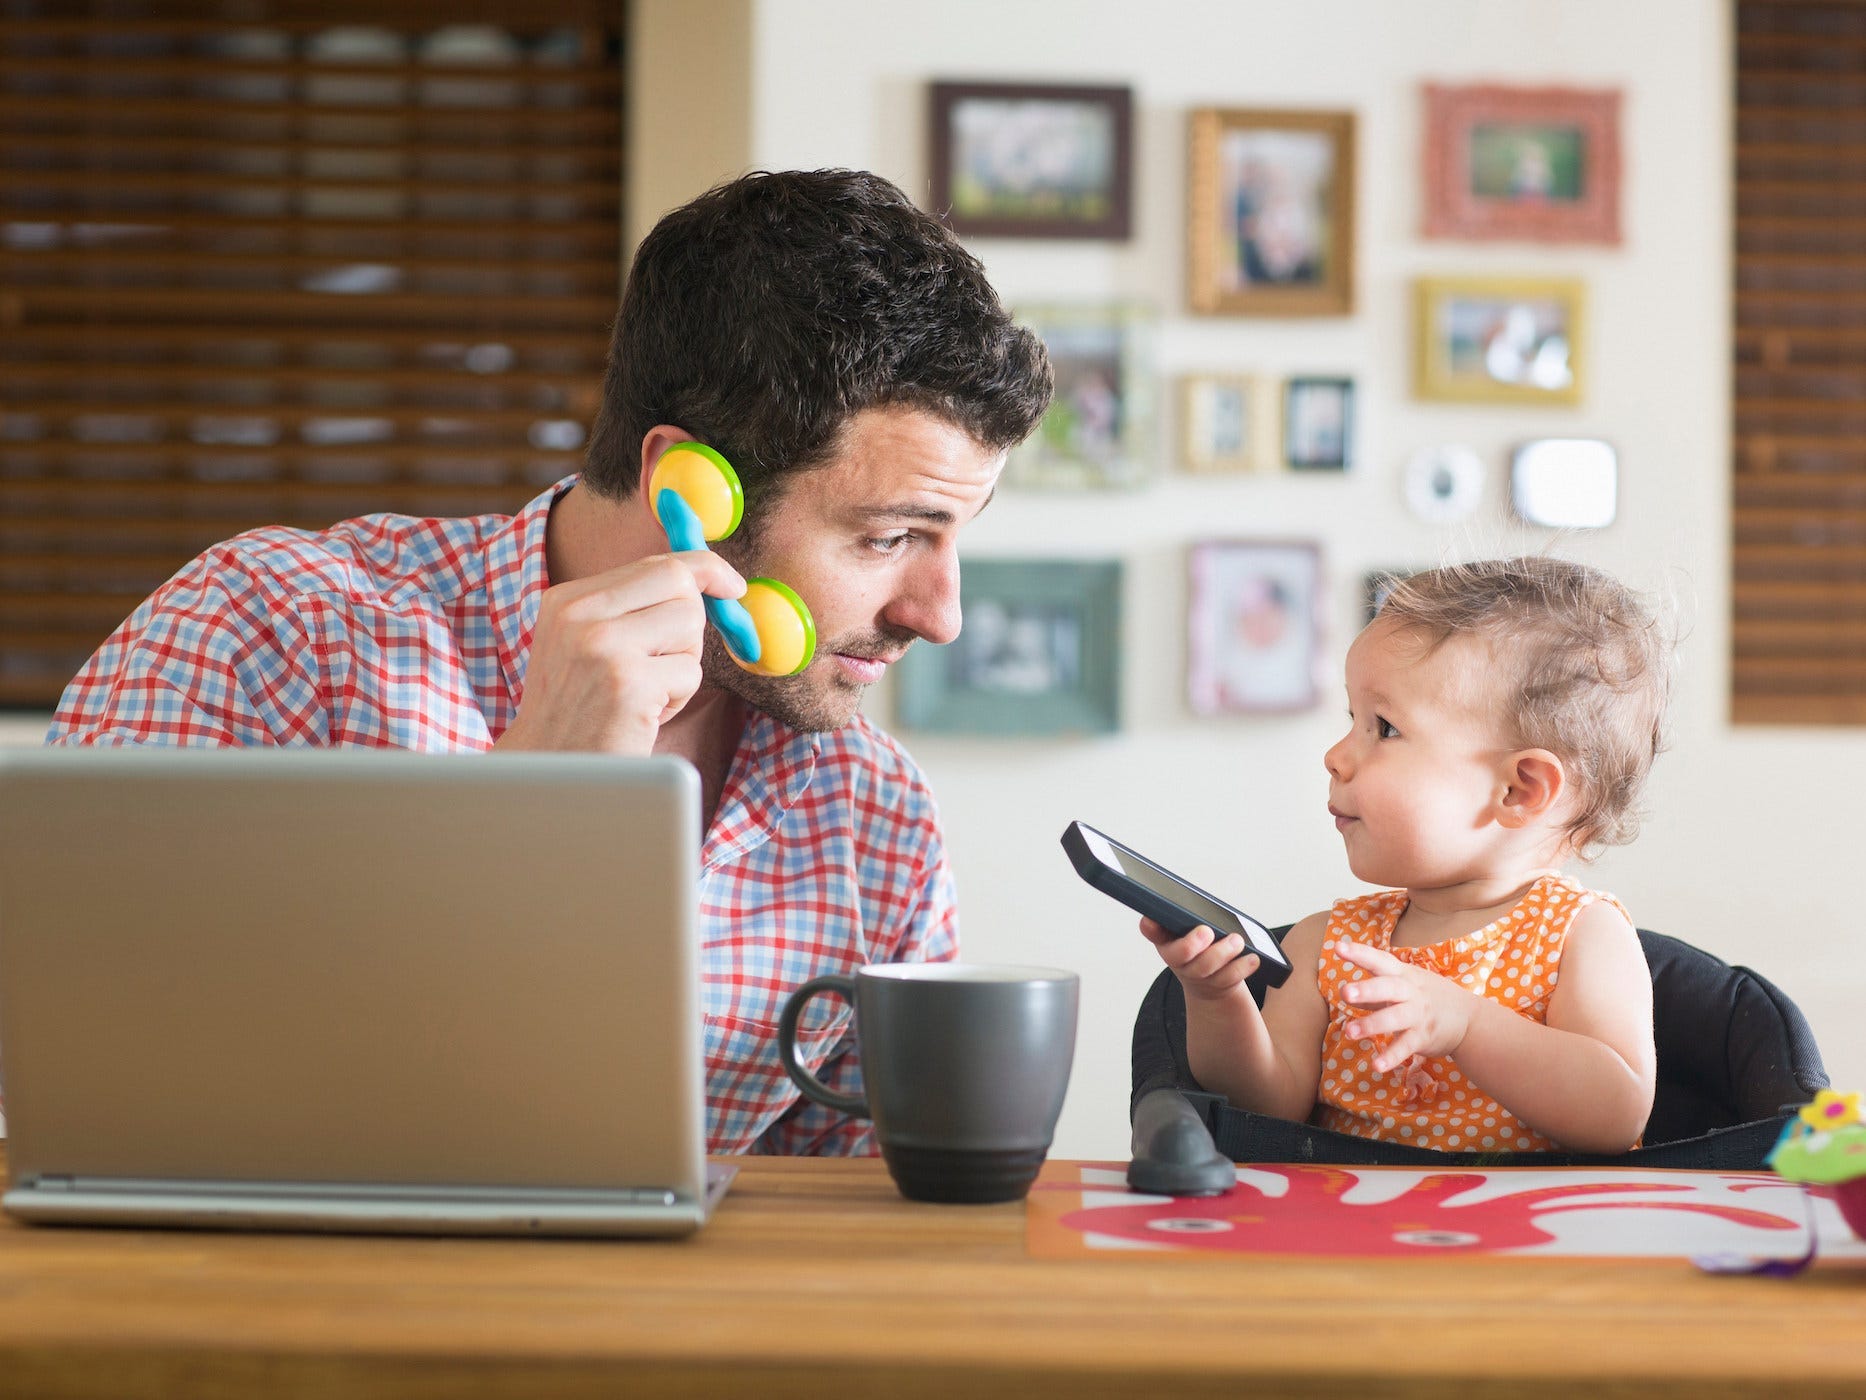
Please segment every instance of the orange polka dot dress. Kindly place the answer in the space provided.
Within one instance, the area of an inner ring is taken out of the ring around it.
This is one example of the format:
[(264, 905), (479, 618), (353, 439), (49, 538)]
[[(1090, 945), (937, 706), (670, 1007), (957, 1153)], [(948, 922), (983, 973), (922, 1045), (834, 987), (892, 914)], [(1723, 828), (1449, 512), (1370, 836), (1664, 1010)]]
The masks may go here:
[(1333, 904), (1317, 967), (1318, 985), (1329, 1008), (1315, 1121), (1321, 1127), (1357, 1136), (1447, 1151), (1528, 1152), (1554, 1150), (1558, 1145), (1526, 1125), (1462, 1074), (1450, 1056), (1417, 1057), (1383, 1075), (1372, 1070), (1376, 1040), (1348, 1038), (1344, 1027), (1363, 1012), (1342, 1000), (1341, 988), (1368, 975), (1335, 951), (1340, 937), (1388, 952), (1401, 961), (1433, 971), (1540, 1024), (1545, 1021), (1548, 999), (1556, 985), (1568, 930), (1578, 910), (1602, 898), (1621, 908), (1612, 896), (1589, 891), (1564, 875), (1541, 876), (1508, 914), (1464, 937), (1418, 947), (1392, 947), (1392, 934), (1409, 898), (1406, 891), (1394, 889)]

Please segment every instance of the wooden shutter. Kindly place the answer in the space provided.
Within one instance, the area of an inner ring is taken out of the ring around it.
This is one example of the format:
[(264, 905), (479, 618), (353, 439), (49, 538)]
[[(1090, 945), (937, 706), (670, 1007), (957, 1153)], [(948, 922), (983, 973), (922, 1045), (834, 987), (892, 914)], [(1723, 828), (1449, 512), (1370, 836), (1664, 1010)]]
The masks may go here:
[(326, 0), (10, 0), (0, 24), (0, 704), (48, 708), (77, 667), (144, 596), (207, 544), (261, 523), (315, 527), (375, 510), (447, 515), (509, 510), (580, 464), (617, 297), (621, 236), (620, 0), (506, 0), (502, 3)]
[(1732, 712), (1738, 723), (1866, 723), (1866, 2), (1838, 0), (1741, 0), (1737, 7)]

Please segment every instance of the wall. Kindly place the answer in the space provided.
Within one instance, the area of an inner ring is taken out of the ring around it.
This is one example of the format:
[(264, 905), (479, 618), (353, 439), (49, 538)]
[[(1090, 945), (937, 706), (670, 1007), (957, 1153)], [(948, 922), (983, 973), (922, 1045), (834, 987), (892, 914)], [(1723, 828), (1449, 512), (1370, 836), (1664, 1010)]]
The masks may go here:
[[(1622, 512), (1614, 527), (1557, 544), (1675, 600), (1686, 634), (1673, 748), (1657, 765), (1644, 837), (1599, 861), (1590, 878), (1624, 898), (1640, 921), (1766, 971), (1808, 1010), (1840, 1083), (1866, 1081), (1866, 1032), (1850, 1009), (1866, 992), (1866, 961), (1851, 952), (1850, 852), (1860, 826), (1851, 797), (1866, 785), (1866, 746), (1856, 734), (1731, 729), (1726, 720), (1730, 18), (1724, 6), (1692, 0), (1315, 0), (1299, 5), (1263, 0), (1050, 0), (885, 7), (857, 0), (761, 0), (756, 9), (753, 163), (764, 167), (867, 166), (925, 196), (924, 100), (930, 78), (993, 77), (1132, 84), (1137, 104), (1136, 234), (1126, 245), (978, 240), (973, 246), (1010, 303), (1138, 299), (1160, 310), (1159, 371), (1349, 372), (1360, 384), (1360, 463), (1348, 479), (1165, 480), (1137, 495), (1077, 496), (1005, 491), (967, 535), (972, 554), (1120, 557), (1128, 563), (1124, 733), (1092, 743), (963, 740), (902, 732), (941, 798), (960, 887), (968, 957), (1072, 966), (1084, 976), (1085, 1008), (1077, 1067), (1056, 1150), (1071, 1155), (1122, 1155), (1132, 1013), (1158, 965), (1123, 913), (1076, 882), (1055, 842), (1068, 819), (1095, 820), (1271, 921), (1291, 920), (1355, 890), (1326, 814), (1322, 752), (1344, 723), (1336, 689), (1317, 712), (1289, 719), (1196, 720), (1182, 703), (1185, 546), (1203, 534), (1322, 538), (1333, 584), (1330, 684), (1357, 623), (1359, 580), (1366, 570), (1547, 544), (1546, 533), (1510, 525), (1498, 478), (1512, 442), (1555, 432), (1606, 436), (1622, 453)], [(1358, 311), (1350, 320), (1278, 321), (1188, 317), (1183, 294), (1185, 114), (1196, 105), (1351, 108), (1359, 115)], [(1419, 239), (1422, 80), (1618, 85), (1624, 90), (1624, 245), (1614, 249), (1430, 242)], [(1460, 272), (1581, 275), (1589, 286), (1591, 383), (1578, 410), (1528, 410), (1417, 403), (1409, 395), (1410, 278)], [(1477, 521), (1446, 532), (1413, 523), (1399, 504), (1398, 468), (1418, 446), (1467, 442), (1492, 465), (1492, 500)]]

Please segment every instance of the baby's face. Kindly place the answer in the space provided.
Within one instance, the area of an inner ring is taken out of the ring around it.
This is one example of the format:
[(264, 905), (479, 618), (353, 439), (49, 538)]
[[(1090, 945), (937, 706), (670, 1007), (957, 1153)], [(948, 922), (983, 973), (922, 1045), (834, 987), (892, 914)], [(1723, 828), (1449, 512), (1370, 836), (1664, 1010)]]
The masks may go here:
[(1499, 834), (1491, 816), (1509, 784), (1512, 764), (1489, 650), (1474, 640), (1455, 637), (1431, 651), (1417, 635), (1389, 623), (1374, 622), (1350, 647), (1346, 671), (1351, 728), (1324, 756), (1331, 779), (1329, 809), (1344, 840), (1351, 870), (1362, 881), (1395, 887), (1441, 887), (1477, 877)]

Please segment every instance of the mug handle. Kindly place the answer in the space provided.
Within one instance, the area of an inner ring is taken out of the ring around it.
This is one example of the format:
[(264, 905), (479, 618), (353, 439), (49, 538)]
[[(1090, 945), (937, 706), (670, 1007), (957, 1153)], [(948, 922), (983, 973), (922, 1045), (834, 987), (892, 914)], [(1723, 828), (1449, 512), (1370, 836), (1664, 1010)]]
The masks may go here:
[(778, 1030), (778, 1051), (783, 1068), (805, 1096), (819, 1103), (859, 1118), (870, 1118), (865, 1100), (861, 1095), (841, 1093), (828, 1088), (797, 1060), (795, 1038), (800, 1015), (808, 1001), (818, 993), (829, 992), (839, 995), (854, 1008), (854, 979), (840, 975), (826, 975), (812, 979), (793, 990), (783, 1007)]

